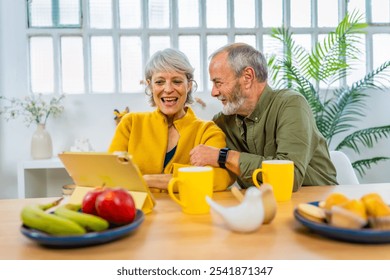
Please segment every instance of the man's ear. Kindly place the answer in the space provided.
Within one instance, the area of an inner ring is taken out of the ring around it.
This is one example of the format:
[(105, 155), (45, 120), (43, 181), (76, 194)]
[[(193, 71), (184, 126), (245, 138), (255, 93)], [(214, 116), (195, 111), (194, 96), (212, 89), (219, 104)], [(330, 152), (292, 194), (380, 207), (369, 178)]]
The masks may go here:
[(255, 72), (253, 68), (251, 67), (247, 67), (242, 71), (242, 75), (244, 83), (249, 85), (254, 81), (255, 77)]

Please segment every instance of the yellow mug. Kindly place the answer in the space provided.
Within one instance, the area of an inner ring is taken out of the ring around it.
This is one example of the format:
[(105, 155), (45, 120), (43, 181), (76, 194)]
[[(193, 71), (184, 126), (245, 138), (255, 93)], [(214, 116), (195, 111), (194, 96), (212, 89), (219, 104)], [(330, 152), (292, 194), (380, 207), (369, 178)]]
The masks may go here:
[(290, 200), (292, 195), (294, 180), (294, 165), (293, 161), (287, 160), (266, 160), (262, 162), (262, 167), (255, 170), (252, 175), (252, 179), (254, 183), (257, 187), (260, 187), (257, 177), (258, 173), (262, 172), (262, 182), (272, 185), (276, 201), (281, 202)]
[[(178, 168), (177, 176), (171, 179), (168, 185), (168, 192), (171, 198), (181, 206), (183, 212), (187, 214), (206, 214), (210, 212), (210, 207), (206, 201), (206, 196), (212, 197), (213, 192), (214, 172), (212, 167), (204, 167), (192, 166), (190, 167), (184, 167)], [(172, 192), (176, 184), (177, 186), (179, 198)]]

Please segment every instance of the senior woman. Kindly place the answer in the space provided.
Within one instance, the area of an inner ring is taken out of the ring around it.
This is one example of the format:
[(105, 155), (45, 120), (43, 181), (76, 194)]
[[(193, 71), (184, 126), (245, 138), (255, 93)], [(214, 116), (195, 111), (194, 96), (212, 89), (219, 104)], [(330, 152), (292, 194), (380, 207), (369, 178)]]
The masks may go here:
[[(170, 48), (157, 52), (150, 58), (145, 67), (146, 92), (150, 97), (150, 104), (157, 109), (151, 112), (132, 112), (125, 115), (119, 123), (109, 148), (109, 152), (126, 151), (130, 154), (142, 173), (149, 187), (162, 190), (166, 189), (174, 171), (182, 165), (190, 165), (190, 152), (195, 146), (202, 144), (222, 148), (226, 146), (224, 133), (211, 121), (206, 121), (198, 119), (189, 105), (193, 102), (192, 94), (196, 87), (196, 83), (193, 78), (194, 69), (185, 54), (177, 50)], [(224, 190), (233, 183), (235, 179), (234, 175), (225, 169), (219, 168), (214, 168), (214, 191)]]

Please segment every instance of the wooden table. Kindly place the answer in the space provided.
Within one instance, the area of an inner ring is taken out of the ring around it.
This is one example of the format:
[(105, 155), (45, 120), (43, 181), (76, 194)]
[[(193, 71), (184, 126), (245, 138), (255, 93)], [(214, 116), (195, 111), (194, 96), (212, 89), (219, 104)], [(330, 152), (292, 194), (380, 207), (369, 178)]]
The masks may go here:
[[(19, 216), (22, 207), (27, 204), (44, 202), (54, 198), (0, 200), (0, 259), (17, 260), (37, 259), (41, 260), (54, 259), (58, 260), (69, 259), (82, 259), (86, 260), (101, 259), (107, 260), (114, 259), (162, 260), (167, 259), (216, 259), (220, 260), (251, 259), (285, 260), (328, 259), (336, 260), (345, 259), (390, 259), (390, 244), (372, 245), (356, 244), (332, 240), (312, 233), (293, 218), (293, 210), (297, 203), (321, 200), (334, 191), (345, 193), (351, 198), (358, 198), (362, 195), (371, 192), (378, 192), (386, 201), (390, 203), (390, 183), (346, 186), (304, 187), (294, 194), (291, 201), (278, 204), (277, 216), (271, 224), (262, 226), (258, 231), (249, 234), (235, 233), (227, 229), (219, 216), (214, 213), (196, 216), (183, 214), (177, 205), (171, 200), (167, 194), (156, 194), (157, 204), (153, 213), (146, 215), (144, 223), (134, 232), (125, 238), (106, 244), (81, 248), (65, 249), (58, 249), (48, 248), (38, 245), (21, 234), (19, 230), (21, 224)], [(214, 198), (218, 203), (226, 205), (234, 205), (238, 203), (230, 192), (215, 193)]]

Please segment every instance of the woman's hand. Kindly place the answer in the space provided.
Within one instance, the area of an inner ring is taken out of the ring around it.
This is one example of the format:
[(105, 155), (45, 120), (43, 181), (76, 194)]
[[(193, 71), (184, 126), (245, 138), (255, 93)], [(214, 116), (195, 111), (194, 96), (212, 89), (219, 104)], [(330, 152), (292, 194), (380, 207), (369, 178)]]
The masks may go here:
[(171, 174), (145, 174), (147, 175), (143, 175), (143, 177), (149, 187), (152, 188), (163, 190), (167, 190), (168, 184), (173, 175)]

